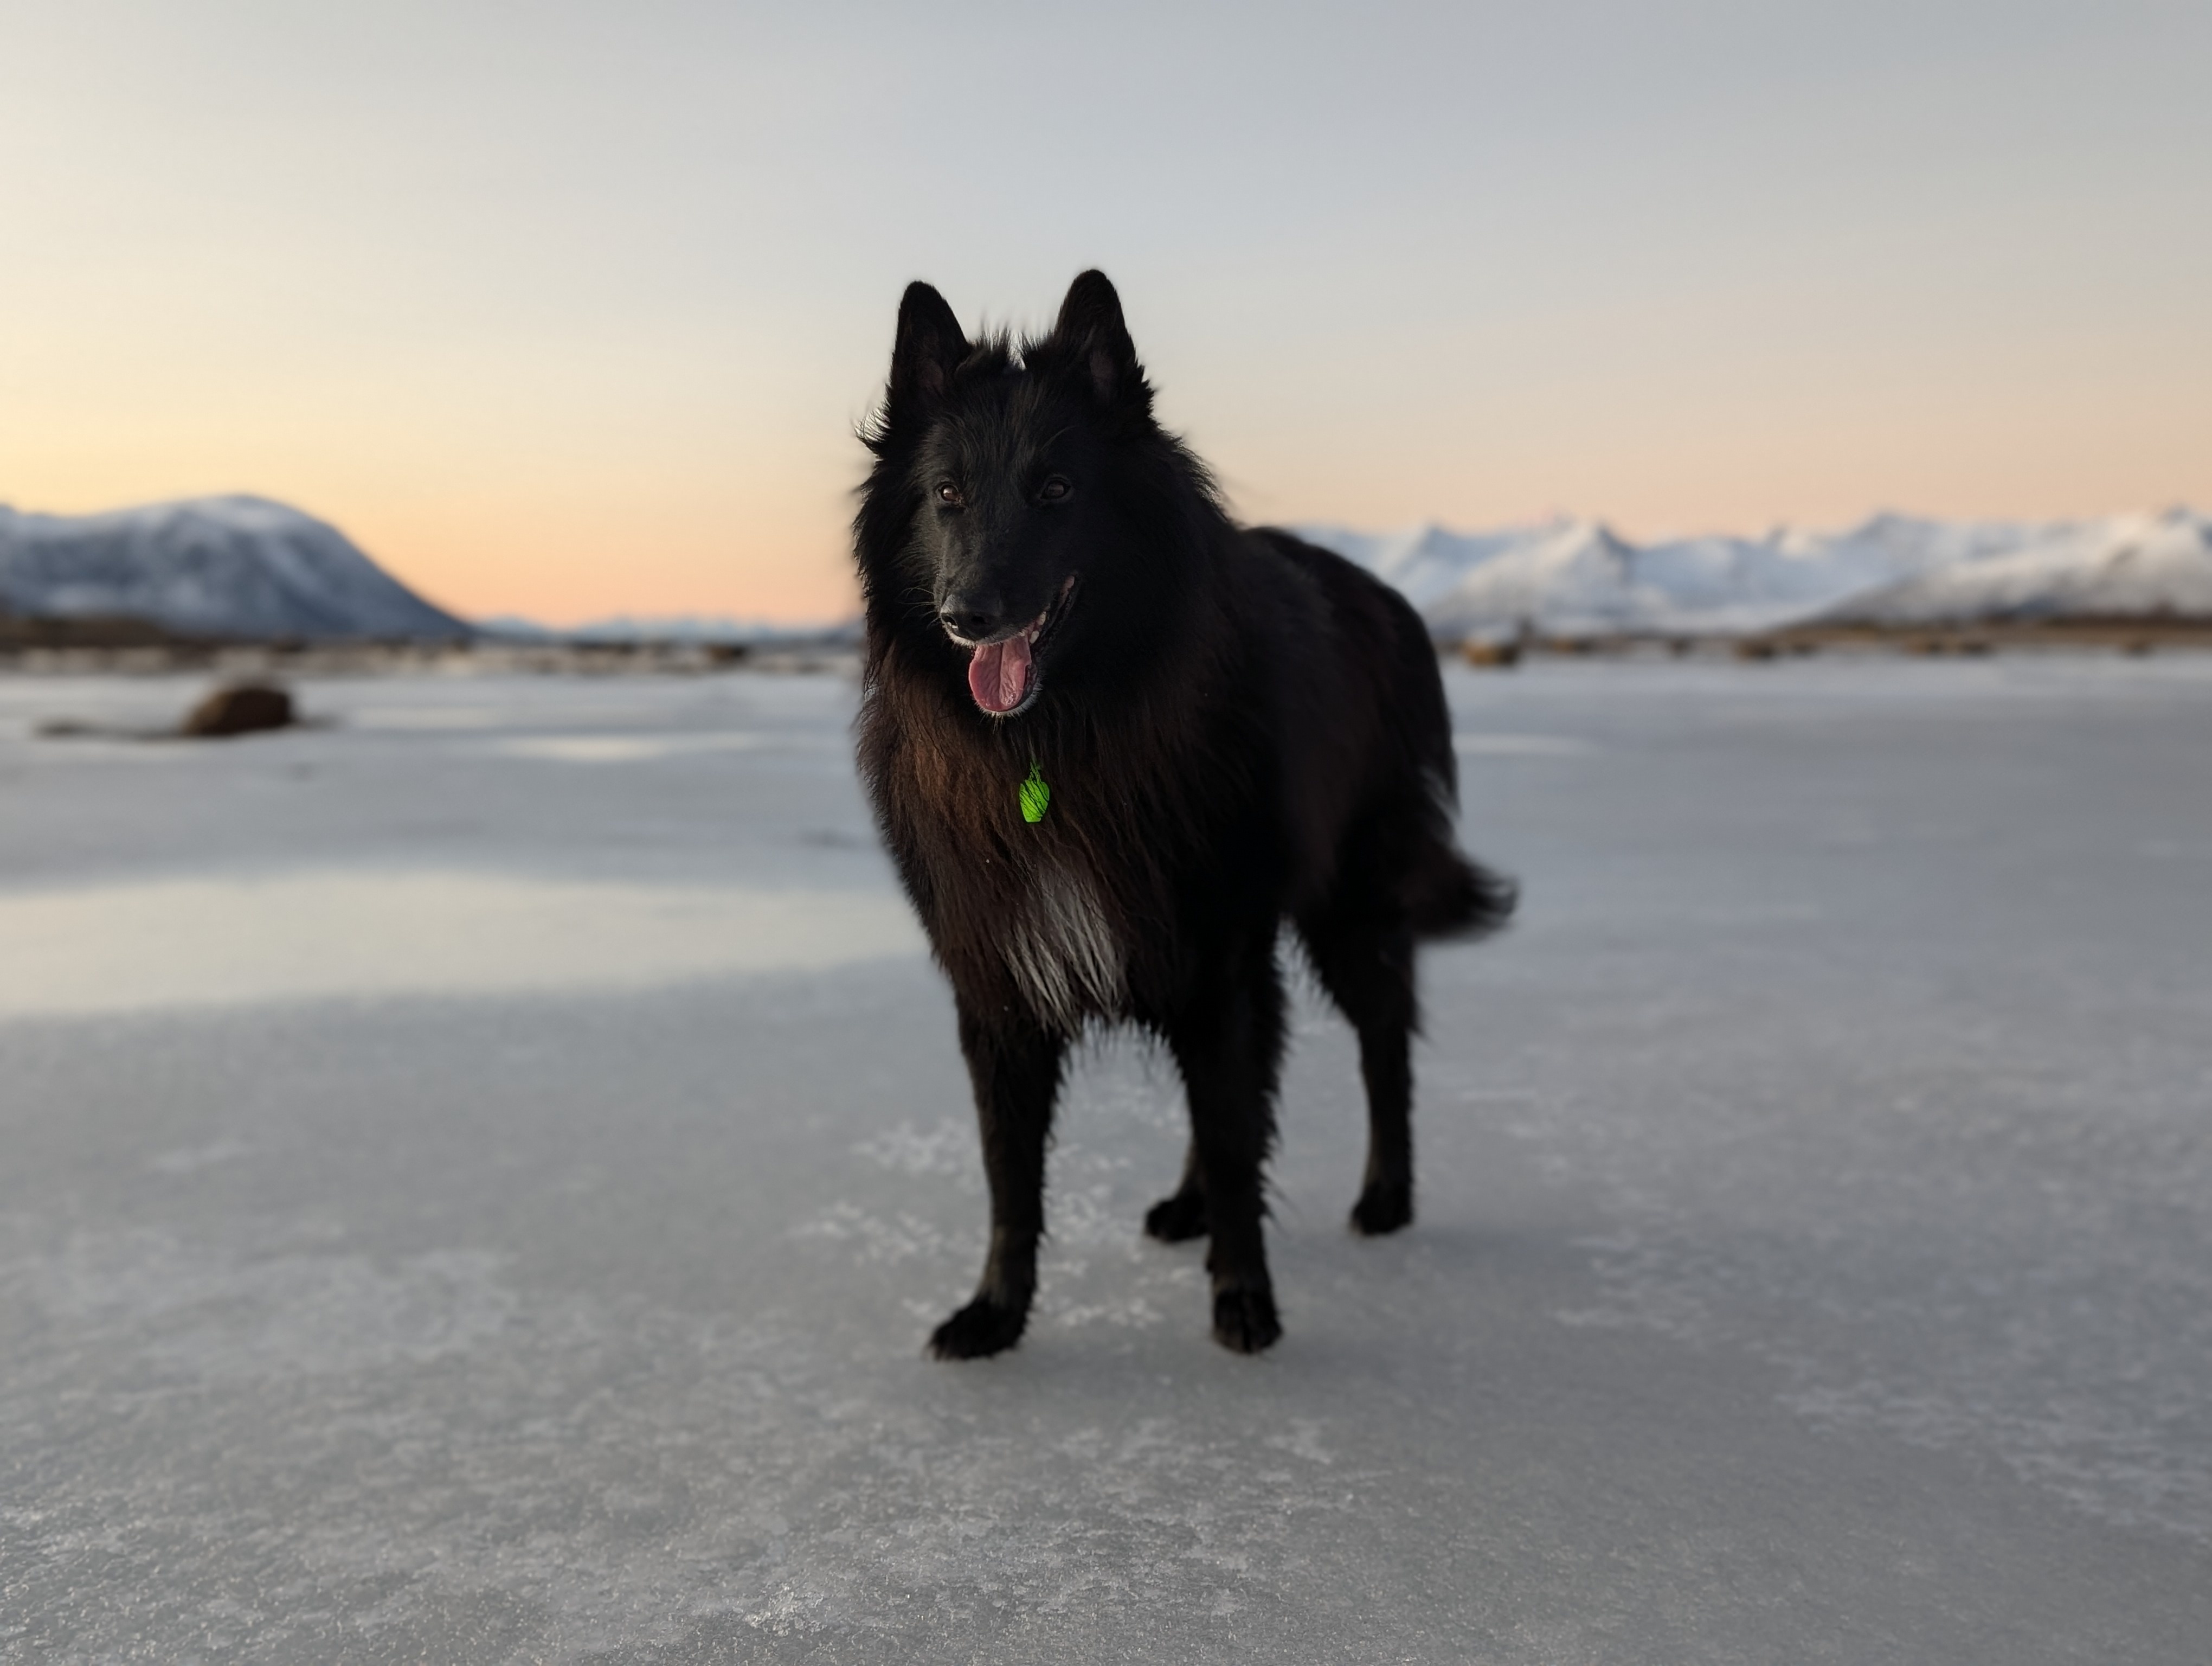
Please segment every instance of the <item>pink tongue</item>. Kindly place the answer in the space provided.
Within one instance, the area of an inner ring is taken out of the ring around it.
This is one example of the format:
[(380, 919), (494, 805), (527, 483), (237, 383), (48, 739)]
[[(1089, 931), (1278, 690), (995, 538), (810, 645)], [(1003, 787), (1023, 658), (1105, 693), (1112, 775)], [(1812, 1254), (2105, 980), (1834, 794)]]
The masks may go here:
[(1028, 690), (1031, 663), (1031, 646), (1025, 635), (1018, 635), (1005, 641), (975, 649), (967, 674), (971, 694), (978, 705), (987, 711), (1003, 714), (1019, 705)]

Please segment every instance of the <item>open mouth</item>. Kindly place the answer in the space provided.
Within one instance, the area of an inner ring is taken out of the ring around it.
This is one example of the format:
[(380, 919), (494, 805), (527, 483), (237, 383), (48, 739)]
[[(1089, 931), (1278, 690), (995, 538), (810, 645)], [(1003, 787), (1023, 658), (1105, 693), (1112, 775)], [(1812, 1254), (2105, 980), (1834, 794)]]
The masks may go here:
[(1054, 599), (1036, 618), (1003, 639), (975, 646), (968, 669), (969, 689), (979, 708), (994, 716), (1012, 716), (1026, 708), (1042, 690), (1036, 652), (1064, 613), (1077, 580), (1071, 574)]

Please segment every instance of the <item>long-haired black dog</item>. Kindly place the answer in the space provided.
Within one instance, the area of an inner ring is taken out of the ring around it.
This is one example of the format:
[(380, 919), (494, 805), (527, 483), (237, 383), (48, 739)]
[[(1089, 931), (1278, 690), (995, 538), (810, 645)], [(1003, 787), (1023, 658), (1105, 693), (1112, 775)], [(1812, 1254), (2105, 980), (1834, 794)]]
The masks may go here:
[(1285, 1025), (1275, 943), (1283, 920), (1293, 923), (1323, 987), (1357, 1028), (1370, 1122), (1368, 1164), (1352, 1225), (1363, 1234), (1391, 1232), (1413, 1219), (1409, 1039), (1416, 1024), (1415, 940), (1493, 928), (1511, 911), (1512, 889), (1454, 849), (1455, 758), (1436, 654), (1420, 618), (1396, 593), (1346, 562), (1279, 531), (1234, 526), (1201, 463), (1161, 428), (1113, 286), (1095, 270), (1077, 277), (1048, 337), (970, 342), (939, 292), (918, 282), (903, 295), (886, 398), (863, 436), (875, 458), (855, 525), (867, 639), (858, 757), (884, 835), (957, 999), (959, 1039), (973, 1082), (991, 1200), (992, 1237), (977, 1295), (933, 1333), (939, 1358), (976, 1358), (1007, 1349), (1022, 1336), (1035, 1286), (1048, 1133), (1067, 1049), (1089, 1021), (1133, 1021), (1165, 1041), (1186, 1085), (1193, 1134), (1181, 1187), (1147, 1213), (1146, 1231), (1166, 1242), (1209, 1235), (1215, 1338), (1237, 1352), (1263, 1350), (1281, 1334), (1262, 1243), (1262, 1183)]

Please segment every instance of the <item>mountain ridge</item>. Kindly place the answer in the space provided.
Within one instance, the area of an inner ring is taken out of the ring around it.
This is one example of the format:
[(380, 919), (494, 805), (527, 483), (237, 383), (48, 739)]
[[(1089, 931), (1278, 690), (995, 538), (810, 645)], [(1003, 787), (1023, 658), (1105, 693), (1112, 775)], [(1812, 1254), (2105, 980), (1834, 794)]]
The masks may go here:
[(1525, 628), (1557, 635), (1659, 633), (1749, 634), (1804, 623), (1961, 623), (1981, 620), (2170, 615), (2212, 617), (2212, 521), (2183, 507), (2153, 515), (2123, 514), (2071, 521), (1944, 520), (1882, 510), (1838, 532), (1779, 526), (1757, 537), (1715, 533), (1635, 544), (1598, 519), (1563, 517), (1538, 525), (1460, 534), (1435, 523), (1378, 534), (1329, 524), (1307, 524), (1293, 531), (1363, 565), (1405, 593), (1440, 639), (1504, 635)]
[(146, 620), (182, 635), (320, 640), (356, 638), (458, 639), (476, 635), (475, 626), (422, 598), (386, 571), (335, 526), (284, 503), (245, 493), (181, 499), (78, 516), (33, 514), (0, 505), (0, 608), (25, 617), (63, 620), (101, 617)]
[[(1988, 622), (2168, 617), (2212, 620), (2212, 520), (2186, 508), (2069, 520), (1943, 520), (1883, 510), (1836, 532), (1779, 526), (1755, 537), (1717, 533), (1636, 544), (1596, 518), (1561, 516), (1540, 524), (1462, 533), (1432, 522), (1385, 533), (1311, 523), (1292, 530), (1357, 562), (1407, 595), (1439, 641), (1505, 636), (1528, 629), (1550, 635), (1750, 634), (1804, 623), (1911, 627)], [(849, 635), (849, 621), (806, 629), (712, 616), (605, 619), (567, 631), (548, 631), (517, 617), (472, 623), (436, 606), (392, 576), (336, 527), (282, 502), (245, 494), (179, 500), (76, 517), (0, 508), (0, 611), (36, 620), (140, 620), (181, 635), (254, 639), (512, 639), (764, 641)]]

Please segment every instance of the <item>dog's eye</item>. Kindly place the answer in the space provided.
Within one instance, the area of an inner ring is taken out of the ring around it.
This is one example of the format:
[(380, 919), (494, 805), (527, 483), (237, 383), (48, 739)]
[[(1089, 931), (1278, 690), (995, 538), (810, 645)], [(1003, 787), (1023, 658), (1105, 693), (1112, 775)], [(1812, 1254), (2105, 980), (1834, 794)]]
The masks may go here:
[(939, 482), (935, 489), (935, 495), (939, 502), (951, 507), (963, 507), (964, 500), (957, 486), (951, 480)]
[(1072, 490), (1071, 483), (1062, 477), (1054, 476), (1048, 478), (1039, 489), (1039, 498), (1045, 502), (1059, 502), (1067, 497)]

